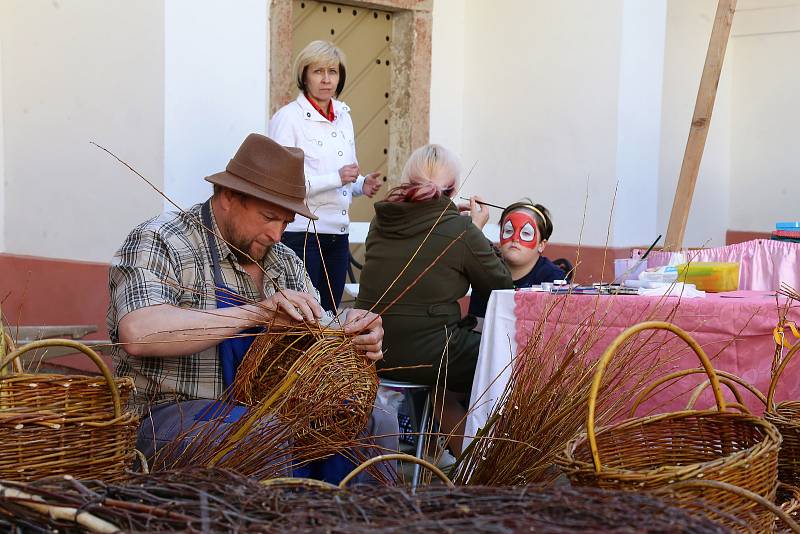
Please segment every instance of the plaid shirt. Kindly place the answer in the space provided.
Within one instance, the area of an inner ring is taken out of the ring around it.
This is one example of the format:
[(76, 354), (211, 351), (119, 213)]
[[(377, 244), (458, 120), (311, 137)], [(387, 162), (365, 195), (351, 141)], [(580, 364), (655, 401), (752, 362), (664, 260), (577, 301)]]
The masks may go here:
[[(200, 219), (201, 203), (183, 213), (173, 212), (163, 214), (141, 224), (131, 232), (111, 262), (109, 277), (111, 299), (106, 320), (113, 343), (119, 342), (118, 323), (126, 314), (141, 308), (163, 304), (202, 310), (216, 309), (216, 304), (211, 252)], [(142, 414), (148, 405), (202, 398), (218, 398), (223, 390), (222, 375), (216, 346), (194, 354), (178, 357), (134, 357), (127, 354), (122, 346), (115, 345), (111, 352), (117, 376), (131, 376), (135, 381), (136, 391), (131, 398), (131, 407)], [(263, 293), (266, 298), (276, 293), (272, 281), (280, 288), (312, 293), (319, 299), (317, 291), (308, 278), (302, 260), (290, 249), (281, 243), (276, 243), (261, 264), (265, 271)], [(227, 244), (217, 238), (222, 279), (226, 287), (252, 302), (262, 300), (251, 278), (239, 264)], [(212, 210), (213, 227), (216, 235), (220, 235)]]

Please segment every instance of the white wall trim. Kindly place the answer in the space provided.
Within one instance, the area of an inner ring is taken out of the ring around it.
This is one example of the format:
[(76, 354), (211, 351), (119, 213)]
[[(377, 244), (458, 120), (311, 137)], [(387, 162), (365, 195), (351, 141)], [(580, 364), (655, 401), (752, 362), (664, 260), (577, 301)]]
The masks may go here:
[[(465, 0), (435, 0), (433, 9), (432, 38), (430, 109), (430, 142), (444, 145), (464, 159), (464, 122), (463, 117), (465, 112), (464, 101), (465, 66), (465, 48), (466, 4)], [(469, 166), (473, 164), (468, 161), (462, 161), (462, 165)]]
[(666, 0), (651, 0), (645, 3), (635, 0), (624, 0), (622, 12), (622, 32), (617, 115), (617, 137), (616, 166), (619, 183), (614, 221), (612, 242), (614, 246), (632, 246), (651, 242), (657, 235), (657, 210), (643, 207), (658, 205), (658, 191), (662, 100), (667, 14)]

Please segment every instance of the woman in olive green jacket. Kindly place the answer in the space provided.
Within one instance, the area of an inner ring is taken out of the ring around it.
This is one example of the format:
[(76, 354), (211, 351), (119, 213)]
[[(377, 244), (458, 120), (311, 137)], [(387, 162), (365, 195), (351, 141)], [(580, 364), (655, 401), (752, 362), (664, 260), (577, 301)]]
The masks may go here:
[[(443, 433), (457, 432), (466, 410), (461, 404), (472, 386), (481, 335), (459, 324), (461, 317), (458, 300), (465, 295), (469, 287), (481, 292), (514, 287), (509, 271), (481, 230), (488, 220), (488, 211), (471, 199), (469, 216), (462, 216), (450, 198), (457, 188), (458, 162), (451, 152), (438, 145), (427, 145), (415, 151), (406, 164), (400, 186), (389, 192), (386, 200), (375, 204), (376, 215), (371, 224), (366, 243), (366, 252), (356, 307), (374, 311), (383, 317), (385, 359), (380, 364), (393, 370), (380, 373), (383, 377), (446, 388), (445, 413), (441, 425)], [(450, 441), (456, 451), (460, 450), (460, 437)]]

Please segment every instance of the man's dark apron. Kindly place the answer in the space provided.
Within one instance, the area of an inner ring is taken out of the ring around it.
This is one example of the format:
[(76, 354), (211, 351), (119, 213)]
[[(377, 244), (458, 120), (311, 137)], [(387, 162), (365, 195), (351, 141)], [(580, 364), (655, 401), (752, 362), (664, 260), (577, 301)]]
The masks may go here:
[[(217, 309), (221, 309), (243, 305), (248, 303), (245, 299), (229, 288), (224, 284), (221, 272), (217, 240), (212, 230), (213, 226), (209, 200), (202, 205), (201, 212), (201, 219), (206, 230), (207, 240), (212, 260), (212, 271), (214, 283)], [(243, 331), (240, 336), (223, 340), (218, 346), (218, 354), (224, 387), (226, 390), (233, 384), (237, 370), (253, 341), (256, 334), (263, 332), (263, 328), (252, 328)]]

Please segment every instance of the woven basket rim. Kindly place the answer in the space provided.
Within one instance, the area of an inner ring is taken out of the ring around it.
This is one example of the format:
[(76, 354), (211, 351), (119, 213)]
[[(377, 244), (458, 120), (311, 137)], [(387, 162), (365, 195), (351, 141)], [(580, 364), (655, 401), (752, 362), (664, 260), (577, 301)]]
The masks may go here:
[(800, 418), (792, 417), (785, 413), (780, 413), (780, 406), (778, 406), (775, 412), (764, 412), (763, 418), (773, 424), (781, 428), (790, 429), (795, 429), (800, 430)]
[[(633, 427), (644, 426), (681, 418), (700, 417), (716, 417), (728, 419), (736, 419), (763, 428), (765, 432), (764, 439), (752, 446), (713, 460), (679, 465), (665, 465), (651, 469), (624, 469), (603, 465), (601, 472), (596, 472), (592, 460), (585, 461), (576, 459), (574, 454), (581, 445), (588, 446), (587, 434), (583, 433), (569, 441), (566, 447), (557, 457), (557, 462), (560, 467), (568, 471), (592, 471), (599, 475), (604, 474), (633, 475), (644, 476), (648, 474), (659, 475), (673, 471), (683, 472), (693, 470), (700, 471), (722, 465), (748, 455), (762, 455), (773, 447), (778, 448), (782, 441), (781, 434), (773, 424), (761, 418), (737, 412), (721, 412), (714, 410), (690, 410), (650, 416), (632, 418), (600, 428), (597, 433), (597, 437), (610, 432), (623, 432)], [(601, 449), (600, 454), (602, 459), (603, 452)]]
[[(102, 375), (63, 374), (55, 373), (18, 373), (12, 372), (4, 375), (0, 375), (0, 381), (10, 381), (32, 379), (39, 381), (97, 381), (102, 382), (105, 386), (108, 383)], [(132, 377), (128, 376), (114, 376), (114, 382), (118, 384), (125, 384), (134, 387), (134, 381)]]
[(135, 382), (131, 376), (113, 377), (113, 381), (120, 395), (120, 416), (115, 418), (113, 413), (109, 414), (99, 405), (93, 408), (98, 414), (98, 421), (86, 414), (86, 408), (79, 411), (64, 408), (62, 402), (65, 396), (71, 398), (96, 399), (95, 395), (103, 393), (108, 396), (108, 401), (113, 404), (113, 398), (107, 379), (101, 375), (67, 375), (55, 373), (10, 373), (0, 377), (0, 394), (5, 389), (10, 393), (19, 390), (40, 392), (44, 395), (51, 395), (51, 399), (57, 399), (59, 407), (55, 409), (51, 405), (43, 406), (21, 406), (14, 404), (7, 406), (0, 405), (0, 429), (11, 428), (19, 424), (30, 424), (29, 421), (58, 425), (62, 427), (71, 425), (93, 427), (113, 426), (130, 424), (131, 421), (140, 419), (139, 415), (127, 408), (125, 399), (129, 393), (135, 390)]

